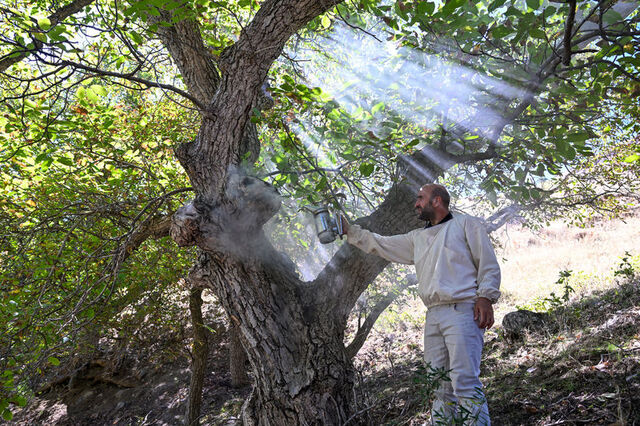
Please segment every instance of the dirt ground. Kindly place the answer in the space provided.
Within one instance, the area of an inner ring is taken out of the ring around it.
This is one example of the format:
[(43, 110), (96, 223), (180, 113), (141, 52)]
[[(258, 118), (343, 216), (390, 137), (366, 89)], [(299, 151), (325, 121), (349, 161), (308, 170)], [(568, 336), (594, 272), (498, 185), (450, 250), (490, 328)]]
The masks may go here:
[[(553, 325), (546, 329), (527, 332), (522, 340), (510, 342), (503, 337), (500, 327), (487, 333), (483, 376), (494, 425), (569, 425), (588, 424), (629, 425), (640, 424), (640, 280), (636, 278), (603, 292), (595, 293), (552, 312)], [(62, 384), (31, 400), (27, 408), (17, 413), (12, 425), (173, 425), (182, 423), (189, 379), (187, 358), (150, 371), (139, 386), (128, 387), (78, 378), (72, 385)], [(417, 343), (423, 331), (418, 323), (405, 322), (391, 332), (376, 330), (355, 359), (358, 382), (356, 394), (360, 412), (349, 424), (388, 425), (422, 425), (428, 418), (428, 406), (431, 388), (422, 360), (422, 347)], [(231, 387), (226, 365), (228, 347), (223, 335), (211, 339), (210, 371), (205, 381), (202, 423), (214, 425), (235, 424), (249, 387), (235, 389)]]

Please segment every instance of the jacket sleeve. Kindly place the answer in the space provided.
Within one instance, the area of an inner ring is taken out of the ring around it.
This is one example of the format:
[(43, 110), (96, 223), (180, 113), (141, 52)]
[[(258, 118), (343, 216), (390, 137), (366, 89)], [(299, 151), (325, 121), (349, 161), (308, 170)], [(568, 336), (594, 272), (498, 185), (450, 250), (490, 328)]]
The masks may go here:
[(347, 236), (347, 241), (367, 253), (376, 255), (390, 261), (405, 264), (414, 264), (414, 259), (413, 253), (414, 249), (413, 239), (411, 233), (391, 236), (382, 236), (361, 228), (359, 225), (351, 224)]
[(500, 295), (499, 286), (500, 288), (501, 275), (500, 268), (492, 245), (484, 226), (476, 219), (471, 219), (466, 221), (465, 228), (465, 234), (472, 258), (477, 270), (477, 283), (478, 287), (476, 293), (478, 297), (484, 297), (494, 303), (499, 299)]

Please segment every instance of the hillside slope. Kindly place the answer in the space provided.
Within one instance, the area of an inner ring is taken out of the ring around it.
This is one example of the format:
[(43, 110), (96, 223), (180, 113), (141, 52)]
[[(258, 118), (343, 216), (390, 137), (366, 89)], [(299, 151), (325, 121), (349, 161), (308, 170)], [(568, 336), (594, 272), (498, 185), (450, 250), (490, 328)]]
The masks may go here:
[[(504, 298), (496, 307), (499, 317), (519, 306), (548, 310), (552, 317), (547, 327), (525, 333), (523, 340), (512, 342), (506, 340), (499, 325), (487, 333), (483, 377), (495, 425), (640, 424), (640, 291), (638, 245), (640, 238), (640, 217), (630, 217), (622, 221), (606, 222), (590, 228), (570, 228), (555, 224), (536, 233), (514, 227), (506, 229), (498, 255), (502, 258)], [(27, 425), (171, 425), (180, 423), (188, 391), (188, 359), (185, 355), (189, 342), (183, 341), (163, 350), (177, 353), (170, 363), (148, 365), (146, 375), (127, 377), (124, 371), (115, 381), (104, 375), (84, 373), (72, 381), (63, 381), (39, 396), (31, 398), (27, 407), (17, 413), (12, 424)], [(355, 361), (358, 383), (355, 396), (361, 410), (348, 424), (370, 424), (420, 425), (428, 419), (427, 409), (434, 382), (422, 364), (422, 335), (424, 308), (414, 296), (408, 295), (383, 314)], [(226, 367), (228, 348), (225, 333), (215, 333), (210, 340), (210, 371), (205, 381), (202, 424), (234, 424), (249, 388), (233, 389)], [(219, 312), (214, 309), (208, 319), (214, 330), (223, 330)], [(574, 271), (564, 283), (557, 283), (559, 271), (567, 269)], [(625, 263), (621, 259), (625, 251), (631, 252)], [(571, 288), (566, 301), (563, 297), (567, 285)]]

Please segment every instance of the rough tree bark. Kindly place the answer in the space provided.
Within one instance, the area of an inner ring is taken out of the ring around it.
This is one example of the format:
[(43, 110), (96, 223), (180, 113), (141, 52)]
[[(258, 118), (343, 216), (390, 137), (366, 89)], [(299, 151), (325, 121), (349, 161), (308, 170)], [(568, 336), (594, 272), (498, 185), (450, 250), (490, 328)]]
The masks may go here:
[(240, 339), (240, 331), (238, 327), (234, 325), (229, 330), (229, 366), (231, 381), (231, 385), (234, 387), (242, 387), (247, 385), (251, 382), (249, 376), (247, 373), (247, 365), (248, 360)]
[[(173, 237), (180, 244), (185, 245), (197, 240), (203, 250), (196, 267), (198, 279), (214, 290), (225, 309), (241, 331), (241, 340), (246, 350), (255, 380), (254, 389), (243, 410), (245, 424), (339, 424), (345, 421), (353, 411), (351, 362), (343, 342), (348, 315), (361, 293), (386, 265), (386, 261), (374, 256), (369, 256), (347, 245), (343, 246), (313, 283), (300, 282), (293, 266), (269, 244), (260, 227), (278, 209), (277, 195), (261, 182), (249, 177), (231, 178), (228, 189), (237, 196), (232, 203), (241, 207), (226, 222), (226, 231), (208, 221), (211, 216), (220, 217), (219, 208), (209, 209), (209, 215), (198, 213), (197, 201), (181, 209), (174, 217)], [(358, 220), (362, 225), (385, 234), (403, 232), (418, 225), (411, 208), (415, 192), (406, 185), (393, 188), (386, 201), (374, 215)], [(255, 217), (255, 204), (262, 205), (263, 216)], [(236, 222), (240, 216), (248, 219), (241, 226)], [(214, 232), (218, 232), (216, 240), (206, 239)]]

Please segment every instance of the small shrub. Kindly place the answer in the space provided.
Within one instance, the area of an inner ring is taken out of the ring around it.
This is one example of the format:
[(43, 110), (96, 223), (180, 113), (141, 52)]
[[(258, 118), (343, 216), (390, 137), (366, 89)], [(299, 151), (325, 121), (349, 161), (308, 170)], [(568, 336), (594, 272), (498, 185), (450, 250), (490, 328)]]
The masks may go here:
[(537, 312), (548, 312), (553, 310), (557, 310), (565, 306), (568, 302), (572, 294), (575, 293), (575, 289), (570, 284), (569, 279), (572, 274), (572, 270), (564, 270), (559, 272), (559, 277), (555, 284), (562, 286), (563, 292), (561, 296), (557, 296), (555, 292), (551, 292), (549, 296), (535, 299), (532, 303), (522, 306), (516, 304), (516, 309), (529, 310)]
[(635, 273), (635, 269), (631, 262), (632, 257), (629, 251), (625, 251), (625, 255), (621, 258), (621, 262), (617, 268), (614, 272), (614, 276), (629, 279), (633, 277)]
[(433, 368), (429, 362), (425, 366), (419, 366), (413, 381), (425, 405), (428, 405), (433, 398), (435, 391), (440, 387), (442, 382), (451, 382), (449, 375), (450, 370), (446, 370), (443, 368)]

